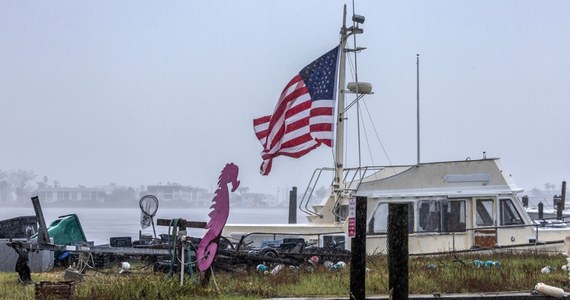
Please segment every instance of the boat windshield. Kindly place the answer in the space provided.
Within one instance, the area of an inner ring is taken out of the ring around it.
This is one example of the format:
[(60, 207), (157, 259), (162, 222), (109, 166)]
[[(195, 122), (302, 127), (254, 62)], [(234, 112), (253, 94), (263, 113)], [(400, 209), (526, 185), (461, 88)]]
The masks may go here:
[(428, 200), (422, 200), (418, 201), (418, 232), (460, 232), (466, 230), (466, 203), (465, 199), (444, 200), (438, 199), (432, 199)]
[(519, 213), (515, 207), (511, 199), (500, 199), (500, 225), (518, 225), (524, 223)]
[(476, 219), (476, 225), (481, 226), (493, 226), (494, 224), (493, 211), (493, 199), (477, 199), (476, 204), (476, 213), (477, 211)]
[[(368, 224), (368, 234), (386, 234), (388, 225), (389, 206), (387, 202), (379, 203), (375, 210), (373, 215)], [(408, 232), (414, 232), (414, 207), (412, 202), (405, 202), (408, 206)], [(404, 204), (403, 202), (399, 204)]]

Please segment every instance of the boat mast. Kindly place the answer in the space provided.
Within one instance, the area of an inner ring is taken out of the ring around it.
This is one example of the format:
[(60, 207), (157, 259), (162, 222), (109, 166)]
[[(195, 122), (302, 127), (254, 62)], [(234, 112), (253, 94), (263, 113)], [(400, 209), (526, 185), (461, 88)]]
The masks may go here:
[(341, 36), (340, 35), (339, 75), (337, 101), (337, 117), (336, 128), (335, 151), (335, 168), (334, 191), (337, 193), (344, 190), (344, 182), (343, 178), (344, 168), (344, 110), (345, 103), (344, 101), (345, 93), (345, 76), (346, 54), (345, 48), (348, 36), (348, 31), (346, 24), (347, 7), (345, 3), (343, 13), (343, 24), (340, 32)]
[[(371, 85), (367, 83), (352, 82), (348, 84), (348, 92), (353, 93), (357, 95), (356, 99), (345, 108), (346, 82), (345, 84), (346, 52), (358, 52), (365, 49), (364, 47), (356, 47), (356, 38), (354, 49), (350, 49), (346, 48), (347, 41), (350, 36), (363, 33), (363, 29), (359, 28), (358, 25), (364, 23), (364, 16), (353, 14), (352, 19), (354, 25), (348, 28), (346, 26), (347, 7), (345, 3), (343, 15), (343, 24), (340, 33), (339, 74), (337, 102), (337, 115), (335, 149), (335, 167), (334, 192), (338, 194), (345, 189), (345, 184), (343, 179), (344, 173), (344, 127), (345, 113), (353, 104), (358, 102), (365, 94), (372, 94), (371, 89)], [(360, 156), (359, 158), (359, 168), (360, 166)]]

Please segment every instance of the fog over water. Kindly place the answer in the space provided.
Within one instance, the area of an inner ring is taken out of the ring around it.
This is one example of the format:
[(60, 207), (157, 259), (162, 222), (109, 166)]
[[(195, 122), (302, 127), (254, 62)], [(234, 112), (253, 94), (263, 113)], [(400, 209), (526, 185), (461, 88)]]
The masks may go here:
[[(344, 0), (298, 1), (171, 1), (167, 3), (147, 1), (63, 1), (54, 2), (4, 1), (0, 5), (0, 170), (33, 170), (40, 181), (45, 175), (51, 184), (55, 179), (63, 186), (119, 184), (133, 186), (172, 182), (214, 189), (221, 170), (228, 161), (240, 166), (240, 180), (253, 192), (275, 193), (297, 185), (302, 192), (316, 167), (333, 166), (332, 149), (323, 146), (300, 159), (276, 158), (270, 176), (259, 176), (261, 146), (253, 133), (252, 119), (272, 113), (282, 88), (299, 70), (337, 44)], [(485, 151), (487, 157), (502, 157), (502, 163), (519, 186), (528, 190), (550, 183), (559, 188), (561, 181), (570, 179), (569, 131), (570, 93), (570, 1), (509, 0), (411, 1), (356, 1), (356, 13), (366, 16), (363, 35), (358, 36), (358, 45), (368, 48), (357, 57), (359, 80), (372, 82), (375, 94), (363, 99), (362, 160), (364, 165), (411, 164), (416, 163), (416, 54), (421, 54), (421, 161), (480, 159)], [(348, 111), (347, 167), (357, 165), (356, 109)], [(354, 80), (354, 56), (348, 61), (348, 81)], [(384, 155), (378, 137), (389, 156)]]
[[(61, 215), (76, 214), (79, 218), (84, 232), (88, 241), (92, 241), (96, 244), (108, 244), (111, 237), (130, 237), (134, 241), (139, 239), (140, 221), (140, 210), (135, 208), (43, 208), (44, 217), (48, 226)], [(231, 208), (227, 224), (286, 224), (288, 219), (288, 208), (275, 208), (269, 209), (253, 208)], [(160, 208), (154, 218), (155, 224), (157, 219), (183, 218), (190, 221), (209, 221), (209, 209), (167, 208)], [(32, 207), (0, 209), (0, 220), (20, 216), (35, 215)], [(188, 228), (189, 234), (196, 237), (202, 237), (206, 230)], [(155, 226), (157, 234), (168, 233), (168, 226)], [(153, 235), (152, 227), (142, 230), (142, 234)], [(307, 219), (298, 214), (298, 223), (307, 223)]]

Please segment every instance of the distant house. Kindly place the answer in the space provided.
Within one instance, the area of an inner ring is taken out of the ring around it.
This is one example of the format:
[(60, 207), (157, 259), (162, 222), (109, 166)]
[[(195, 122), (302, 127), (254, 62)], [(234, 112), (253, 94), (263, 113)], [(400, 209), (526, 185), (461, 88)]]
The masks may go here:
[(261, 193), (247, 193), (240, 196), (239, 202), (235, 203), (236, 206), (249, 207), (265, 207), (269, 206), (267, 201), (268, 195)]
[(206, 189), (200, 188), (196, 188), (189, 186), (185, 186), (178, 184), (168, 184), (164, 185), (151, 185), (147, 186), (147, 193), (157, 197), (159, 201), (170, 202), (188, 202), (195, 206), (200, 206), (205, 204), (211, 200), (211, 195)]
[(103, 189), (82, 187), (43, 187), (35, 190), (33, 193), (38, 196), (41, 201), (46, 203), (79, 201), (79, 202), (83, 201), (96, 202), (100, 203), (104, 202), (107, 197), (107, 193)]

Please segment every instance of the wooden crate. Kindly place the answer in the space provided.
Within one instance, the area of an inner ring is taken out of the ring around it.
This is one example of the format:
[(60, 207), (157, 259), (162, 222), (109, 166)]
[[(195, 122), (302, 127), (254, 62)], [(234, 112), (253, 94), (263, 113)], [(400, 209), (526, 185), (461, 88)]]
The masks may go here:
[(35, 300), (46, 299), (73, 299), (75, 288), (73, 281), (61, 281), (57, 282), (43, 281), (35, 283)]

